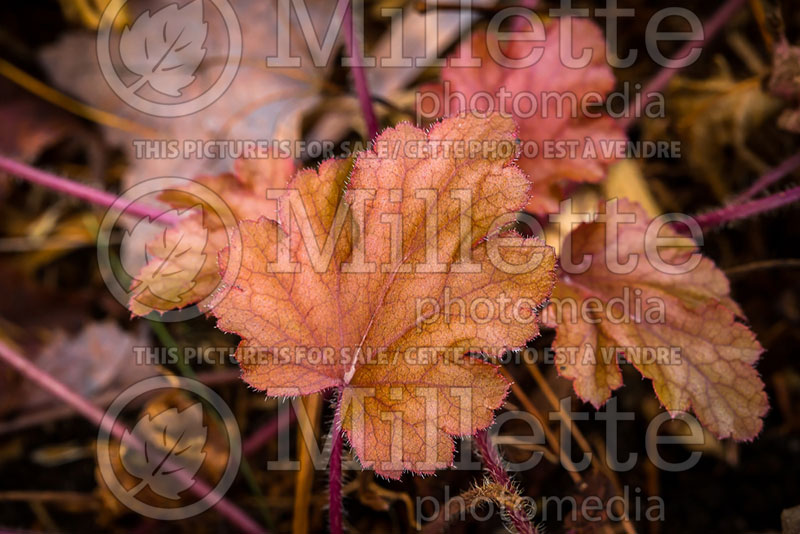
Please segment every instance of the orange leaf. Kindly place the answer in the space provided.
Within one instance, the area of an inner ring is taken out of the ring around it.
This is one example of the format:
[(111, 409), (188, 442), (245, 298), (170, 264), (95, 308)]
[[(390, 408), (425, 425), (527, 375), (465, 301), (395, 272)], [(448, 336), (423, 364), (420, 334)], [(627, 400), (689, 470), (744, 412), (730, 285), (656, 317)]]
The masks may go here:
[[(493, 356), (521, 346), (538, 334), (538, 307), (549, 297), (554, 281), (554, 252), (541, 242), (503, 232), (528, 199), (529, 180), (512, 162), (515, 148), (514, 124), (509, 118), (466, 116), (447, 119), (426, 132), (405, 123), (382, 132), (371, 150), (360, 154), (350, 175), (350, 162), (327, 160), (315, 171), (299, 171), (279, 205), (279, 223), (264, 218), (240, 223), (241, 266), (224, 266), (223, 281), (232, 287), (212, 309), (220, 328), (242, 336), (237, 354), (246, 382), (270, 395), (303, 395), (334, 387), (341, 389), (342, 427), (363, 465), (394, 479), (405, 470), (427, 473), (452, 464), (453, 436), (471, 434), (490, 425), (509, 388), (495, 367), (477, 355)], [(473, 154), (458, 151), (477, 144), (491, 149)]]
[[(753, 366), (763, 350), (752, 332), (736, 318), (743, 314), (729, 296), (729, 284), (723, 273), (708, 259), (700, 255), (694, 242), (685, 238), (655, 247), (654, 233), (646, 237), (651, 220), (639, 206), (626, 201), (608, 202), (604, 222), (583, 223), (567, 236), (574, 264), (580, 263), (582, 258), (591, 258), (589, 269), (577, 274), (561, 273), (551, 304), (544, 312), (544, 321), (556, 325), (556, 364), (561, 375), (574, 381), (575, 392), (598, 408), (610, 397), (612, 390), (622, 386), (622, 375), (618, 362), (619, 356), (632, 363), (643, 376), (652, 379), (656, 394), (669, 412), (693, 410), (704, 425), (721, 438), (751, 439), (759, 433), (768, 406), (763, 384)], [(661, 239), (676, 238), (678, 234), (666, 227), (658, 233)], [(609, 260), (615, 253), (617, 262), (610, 267)], [(688, 261), (678, 272), (667, 272)], [(617, 228), (618, 238), (614, 240), (611, 228)], [(635, 256), (638, 263), (623, 266)]]
[(211, 295), (220, 283), (217, 255), (228, 245), (230, 229), (226, 228), (220, 214), (232, 213), (237, 220), (257, 219), (261, 217), (276, 218), (277, 201), (267, 199), (267, 189), (284, 188), (294, 170), (294, 162), (288, 158), (270, 157), (255, 159), (238, 159), (235, 164), (235, 174), (226, 173), (218, 176), (203, 176), (195, 179), (186, 190), (168, 190), (159, 195), (159, 199), (180, 211), (177, 224), (165, 230), (146, 245), (148, 260), (132, 282), (129, 308), (133, 314), (143, 316), (155, 310), (161, 313), (202, 301)]

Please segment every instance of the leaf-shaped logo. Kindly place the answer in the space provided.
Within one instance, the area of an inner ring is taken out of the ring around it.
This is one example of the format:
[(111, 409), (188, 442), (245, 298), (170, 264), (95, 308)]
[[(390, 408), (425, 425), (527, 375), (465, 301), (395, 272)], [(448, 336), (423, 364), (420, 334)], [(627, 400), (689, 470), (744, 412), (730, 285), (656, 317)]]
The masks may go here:
[[(126, 261), (123, 265), (128, 272), (135, 272), (139, 269), (128, 269), (129, 264), (146, 265), (138, 274), (132, 285), (133, 294), (140, 295), (147, 290), (158, 299), (174, 304), (180, 302), (181, 296), (194, 287), (196, 278), (207, 259), (204, 252), (208, 239), (208, 229), (203, 226), (203, 208), (199, 204), (193, 208), (180, 211), (170, 210), (154, 220), (141, 219), (131, 231), (123, 236), (122, 247), (125, 252)], [(163, 221), (167, 216), (174, 217), (179, 223), (165, 229)], [(158, 225), (159, 231), (153, 238), (153, 225)]]
[[(133, 497), (148, 485), (152, 491), (162, 497), (174, 500), (180, 500), (180, 493), (192, 486), (194, 477), (204, 462), (206, 454), (203, 449), (207, 440), (208, 429), (203, 423), (203, 405), (198, 402), (182, 411), (171, 407), (152, 418), (148, 413), (138, 421), (132, 432), (125, 431), (120, 446), (126, 449), (126, 454), (121, 455), (122, 466), (132, 475), (142, 480), (128, 493)], [(134, 444), (138, 440), (144, 444), (143, 456), (136, 451)], [(188, 473), (191, 477), (179, 477), (174, 475), (181, 471)]]
[(149, 10), (141, 14), (132, 25), (124, 28), (120, 40), (120, 57), (127, 68), (141, 77), (128, 88), (132, 93), (148, 83), (153, 89), (168, 96), (179, 97), (182, 89), (191, 84), (196, 79), (195, 72), (206, 55), (206, 50), (203, 46), (208, 32), (208, 25), (203, 19), (202, 0), (195, 0), (182, 7), (172, 4), (161, 9), (152, 14)]

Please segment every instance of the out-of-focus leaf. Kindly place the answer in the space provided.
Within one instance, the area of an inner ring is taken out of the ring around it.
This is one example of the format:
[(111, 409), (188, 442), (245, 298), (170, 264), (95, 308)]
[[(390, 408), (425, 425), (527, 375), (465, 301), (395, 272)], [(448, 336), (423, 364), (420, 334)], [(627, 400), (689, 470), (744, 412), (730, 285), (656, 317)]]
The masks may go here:
[[(271, 157), (251, 160), (239, 159), (235, 165), (235, 173), (199, 177), (183, 190), (166, 191), (159, 196), (160, 200), (169, 204), (181, 213), (177, 224), (167, 229), (162, 228), (155, 237), (135, 240), (132, 236), (133, 246), (143, 247), (145, 259), (131, 283), (132, 294), (129, 303), (130, 310), (137, 315), (145, 315), (155, 310), (160, 313), (199, 302), (209, 296), (219, 284), (219, 255), (228, 244), (230, 229), (226, 228), (220, 218), (220, 209), (229, 209), (238, 220), (257, 220), (262, 217), (276, 220), (277, 202), (266, 197), (269, 189), (284, 189), (294, 170), (294, 163), (290, 158)], [(217, 199), (208, 202), (209, 192), (213, 192)], [(149, 232), (152, 225), (148, 224), (143, 231)], [(136, 274), (136, 267), (127, 271)]]
[[(133, 347), (147, 347), (147, 340), (144, 334), (132, 334), (123, 330), (112, 321), (97, 323), (91, 323), (75, 336), (70, 336), (58, 331), (54, 338), (35, 359), (37, 367), (49, 374), (58, 377), (60, 381), (78, 393), (90, 398), (111, 390), (124, 388), (138, 381), (158, 374), (156, 367), (137, 361)], [(53, 406), (57, 401), (51, 394), (32, 384), (25, 383), (24, 406), (29, 409)]]
[[(113, 92), (101, 73), (96, 54), (96, 35), (83, 32), (68, 33), (41, 52), (42, 63), (57, 86), (85, 103), (128, 119), (160, 134), (155, 136), (104, 128), (108, 140), (126, 152), (130, 164), (124, 175), (124, 185), (130, 186), (146, 179), (162, 176), (178, 176), (189, 178), (202, 174), (221, 173), (229, 169), (238, 154), (199, 152), (193, 151), (184, 142), (212, 143), (232, 140), (265, 141), (273, 140), (294, 141), (299, 138), (302, 114), (320, 102), (320, 89), (324, 84), (330, 65), (314, 65), (306, 47), (292, 43), (292, 54), (301, 57), (301, 66), (297, 68), (266, 67), (265, 57), (277, 55), (276, 28), (280, 25), (292, 24), (292, 37), (299, 41), (302, 36), (294, 14), (291, 21), (280, 20), (278, 13), (278, 2), (243, 0), (231, 4), (237, 16), (242, 34), (243, 50), (237, 73), (230, 86), (217, 100), (203, 110), (178, 118), (157, 117), (132, 108)], [(203, 45), (207, 52), (195, 74), (196, 79), (182, 90), (181, 100), (196, 97), (213, 84), (225, 62), (239, 59), (228, 57), (229, 34), (218, 19), (213, 25), (210, 18), (204, 17), (209, 29)], [(180, 156), (138, 154), (133, 142), (150, 142), (158, 139), (173, 140), (179, 144)], [(315, 28), (326, 28), (335, 9), (335, 3), (318, 0), (304, 1)], [(134, 0), (126, 4), (126, 13), (135, 20), (146, 11), (156, 13), (175, 5), (168, 0)], [(181, 68), (167, 71), (175, 80), (163, 77), (163, 89), (178, 87), (186, 80)], [(184, 24), (187, 6), (174, 15), (177, 24)], [(129, 85), (142, 76), (132, 74)], [(127, 70), (124, 64), (114, 65), (122, 72)]]
[[(492, 109), (513, 115), (518, 124), (520, 141), (527, 147), (519, 161), (520, 167), (528, 173), (533, 183), (533, 193), (525, 210), (538, 214), (558, 211), (558, 202), (564, 197), (562, 185), (567, 182), (598, 182), (605, 178), (608, 165), (616, 160), (615, 151), (608, 148), (626, 140), (625, 134), (613, 119), (604, 115), (594, 119), (584, 115), (580, 105), (590, 93), (604, 98), (614, 88), (614, 73), (605, 60), (605, 41), (599, 27), (591, 21), (564, 19), (553, 20), (545, 26), (544, 42), (511, 41), (504, 53), (505, 57), (519, 59), (531, 56), (535, 46), (542, 49), (542, 56), (527, 69), (501, 65), (488, 47), (493, 37), (483, 30), (474, 32), (471, 41), (463, 43), (449, 59), (450, 64), (441, 71), (442, 87), (438, 88), (441, 113), (457, 112), (473, 104), (483, 111), (490, 105)], [(563, 27), (572, 24), (571, 50), (589, 50), (592, 54), (590, 62), (580, 69), (565, 65), (561, 57)], [(455, 64), (457, 58), (478, 57), (482, 62), (480, 67), (466, 67)], [(575, 146), (567, 151), (566, 142)]]
[[(681, 143), (681, 153), (693, 174), (698, 180), (707, 182), (719, 202), (723, 201), (739, 188), (736, 181), (752, 174), (763, 174), (769, 167), (750, 147), (748, 142), (750, 135), (763, 136), (764, 122), (780, 109), (780, 101), (764, 91), (758, 78), (736, 81), (726, 75), (720, 75), (700, 81), (676, 77), (671, 84), (668, 99), (671, 110), (669, 117)], [(655, 133), (656, 139), (662, 134)]]

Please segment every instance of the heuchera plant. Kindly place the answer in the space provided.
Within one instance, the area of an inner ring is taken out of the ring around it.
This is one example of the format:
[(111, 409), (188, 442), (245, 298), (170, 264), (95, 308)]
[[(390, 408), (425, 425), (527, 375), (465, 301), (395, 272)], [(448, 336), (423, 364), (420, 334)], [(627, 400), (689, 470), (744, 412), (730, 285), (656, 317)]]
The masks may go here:
[[(234, 230), (205, 220), (200, 212), (185, 216), (148, 245), (152, 258), (134, 282), (130, 310), (138, 316), (200, 302), (221, 329), (242, 337), (236, 353), (245, 382), (268, 395), (286, 397), (335, 390), (331, 493), (332, 529), (339, 531), (341, 438), (346, 436), (362, 466), (392, 479), (407, 471), (426, 475), (452, 464), (455, 437), (472, 435), (497, 487), (514, 491), (485, 432), (505, 398), (510, 385), (492, 361), (507, 351), (519, 349), (539, 334), (540, 315), (557, 333), (553, 344), (559, 375), (572, 380), (578, 397), (600, 408), (622, 384), (621, 356), (652, 382), (657, 396), (671, 413), (693, 409), (703, 424), (721, 438), (751, 439), (759, 432), (768, 406), (763, 384), (753, 366), (762, 350), (730, 296), (727, 279), (690, 241), (664, 225), (655, 225), (639, 206), (626, 200), (608, 202), (596, 218), (563, 235), (561, 266), (557, 268), (554, 250), (537, 239), (515, 234), (516, 211), (544, 214), (555, 211), (573, 182), (601, 182), (614, 158), (604, 156), (600, 144), (625, 140), (623, 129), (609, 117), (561, 116), (549, 94), (573, 94), (579, 102), (592, 92), (603, 98), (616, 83), (605, 58), (603, 33), (589, 20), (548, 22), (542, 57), (529, 69), (493, 63), (486, 33), (477, 32), (454, 53), (437, 90), (461, 93), (468, 102), (474, 94), (509, 92), (506, 100), (468, 112), (454, 100), (458, 115), (438, 121), (427, 132), (405, 123), (386, 130), (353, 160), (327, 160), (316, 169), (296, 172), (288, 160), (238, 161), (235, 173), (198, 179), (196, 187), (212, 189), (240, 221)], [(517, 143), (517, 127), (523, 141), (581, 140), (578, 152), (593, 151), (595, 158), (526, 156)], [(573, 24), (574, 46), (590, 50), (596, 60), (577, 70), (563, 65), (557, 48), (562, 24)], [(548, 107), (524, 116), (510, 103), (525, 90)], [(179, 211), (196, 205), (196, 191), (166, 193), (160, 198)], [(508, 516), (518, 532), (534, 532), (524, 511), (510, 510)], [(659, 302), (662, 310), (618, 305), (627, 290), (641, 303)], [(503, 53), (508, 57), (528, 57), (530, 44), (514, 40)], [(482, 59), (483, 67), (460, 67), (453, 61), (470, 53)], [(656, 358), (636, 348), (672, 346), (678, 350)], [(577, 310), (589, 301), (608, 312), (587, 316)], [(510, 304), (514, 318), (502, 312)], [(490, 305), (502, 310), (493, 317)]]
[[(601, 31), (592, 21), (566, 19), (548, 22), (540, 54), (528, 69), (513, 60), (531, 57), (531, 41), (511, 41), (503, 52), (509, 64), (494, 62), (498, 37), (478, 31), (450, 57), (436, 90), (460, 95), (448, 112), (464, 112), (436, 122), (427, 132), (406, 123), (386, 130), (353, 160), (326, 160), (315, 170), (296, 171), (291, 159), (238, 160), (232, 174), (198, 178), (189, 190), (160, 195), (177, 213), (170, 226), (147, 245), (149, 260), (133, 282), (130, 312), (140, 316), (195, 304), (216, 318), (218, 327), (241, 338), (236, 354), (245, 382), (270, 396), (302, 396), (328, 390), (335, 392), (331, 492), (332, 531), (341, 532), (341, 441), (345, 435), (362, 465), (385, 477), (399, 478), (405, 470), (426, 475), (453, 464), (454, 438), (472, 435), (493, 482), (470, 491), (501, 495), (515, 491), (486, 432), (511, 385), (493, 360), (508, 351), (519, 349), (539, 334), (539, 321), (555, 329), (556, 366), (582, 399), (600, 408), (623, 383), (620, 355), (652, 382), (657, 397), (670, 413), (692, 409), (708, 429), (721, 438), (752, 439), (760, 432), (768, 406), (764, 386), (754, 367), (763, 349), (745, 323), (723, 273), (675, 228), (654, 223), (641, 207), (625, 199), (606, 202), (597, 215), (563, 235), (560, 260), (544, 242), (515, 233), (516, 212), (553, 213), (576, 182), (601, 182), (615, 157), (597, 146), (626, 140), (622, 124), (602, 115), (557, 111), (567, 94), (580, 103), (592, 94), (599, 105), (615, 84)], [(790, 170), (764, 175), (738, 203), (699, 218), (703, 226), (762, 212), (800, 199), (800, 188), (759, 200), (747, 200)], [(105, 206), (114, 205), (113, 197), (0, 157), (3, 170)], [(797, 50), (782, 38), (777, 47), (770, 91), (787, 100), (797, 102)], [(28, 362), (0, 344), (2, 357), (97, 421), (103, 418), (95, 409), (46, 375), (30, 371)], [(578, 142), (577, 153), (594, 157), (549, 157), (518, 152), (518, 136), (527, 143)], [(567, 25), (572, 28), (572, 49), (590, 53), (593, 59), (580, 69), (565, 64), (558, 50)], [(352, 69), (371, 138), (377, 124), (363, 71)], [(222, 205), (196, 203), (201, 190), (212, 190), (237, 221), (231, 226), (204, 216)], [(534, 532), (525, 511), (512, 508), (507, 515), (519, 533)], [(523, 92), (546, 106), (537, 111), (514, 106)], [(666, 346), (679, 349), (653, 359), (636, 348)], [(798, 112), (789, 110), (780, 119), (781, 126), (797, 132)], [(481, 92), (496, 96), (473, 108), (465, 103)], [(458, 59), (478, 56), (482, 66), (463, 66)], [(645, 306), (625, 306), (626, 290)], [(595, 313), (577, 313), (591, 300)], [(348, 47), (354, 50), (352, 26), (348, 27)]]
[[(240, 221), (227, 248), (211, 238), (205, 252), (218, 255), (218, 271), (209, 266), (203, 253), (182, 254), (203, 264), (191, 272), (205, 272), (218, 288), (207, 309), (217, 320), (218, 328), (242, 337), (236, 353), (246, 383), (273, 396), (288, 397), (335, 389), (334, 447), (340, 451), (344, 433), (362, 465), (385, 477), (399, 478), (404, 470), (425, 475), (453, 464), (454, 437), (472, 435), (490, 426), (510, 387), (491, 360), (538, 336), (540, 308), (553, 296), (554, 304), (545, 309), (546, 322), (557, 329), (554, 347), (581, 347), (577, 358), (556, 361), (561, 375), (574, 380), (577, 395), (599, 407), (622, 382), (616, 347), (679, 345), (680, 360), (649, 362), (634, 352), (624, 355), (652, 382), (662, 403), (672, 412), (693, 408), (703, 423), (718, 436), (749, 440), (759, 432), (767, 405), (763, 386), (753, 366), (762, 349), (744, 323), (722, 273), (685, 240), (660, 247), (657, 256), (666, 266), (695, 261), (695, 268), (683, 274), (664, 273), (647, 260), (624, 263), (632, 253), (647, 259), (655, 256), (645, 246), (650, 220), (640, 207), (626, 201), (609, 203), (599, 219), (579, 226), (567, 236), (561, 251), (572, 259), (591, 255), (590, 267), (577, 273), (560, 270), (557, 285), (555, 251), (539, 240), (514, 234), (515, 213), (530, 203), (530, 180), (514, 163), (516, 139), (513, 119), (499, 115), (466, 114), (440, 121), (427, 132), (405, 123), (386, 130), (356, 160), (325, 160), (317, 170), (300, 170), (279, 193), (273, 216), (257, 216), (270, 181), (244, 182), (236, 174), (202, 180), (226, 201), (235, 203)], [(638, 307), (628, 321), (568, 321), (558, 303), (570, 298), (579, 303), (590, 297), (608, 305), (625, 287), (667, 305), (666, 321), (646, 321)], [(514, 303), (514, 318), (489, 317), (477, 307), (466, 313), (460, 306), (478, 303)], [(153, 258), (142, 272), (163, 272), (165, 263), (180, 268), (170, 256)], [(178, 308), (203, 297), (193, 288), (178, 294)], [(630, 270), (609, 269), (608, 250)], [(191, 233), (198, 225), (180, 222), (173, 231)], [(181, 194), (164, 197), (175, 207), (184, 206)], [(144, 298), (132, 300), (131, 311), (142, 313)], [(674, 231), (658, 236), (679, 238)]]

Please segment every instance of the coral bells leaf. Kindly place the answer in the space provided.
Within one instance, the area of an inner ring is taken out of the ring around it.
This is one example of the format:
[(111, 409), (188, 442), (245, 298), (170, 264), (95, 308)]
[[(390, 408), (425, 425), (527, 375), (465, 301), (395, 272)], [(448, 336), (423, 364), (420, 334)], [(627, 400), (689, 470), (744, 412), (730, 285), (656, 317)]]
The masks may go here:
[[(580, 225), (567, 236), (562, 255), (571, 254), (570, 265), (583, 265), (573, 273), (561, 272), (551, 305), (544, 312), (544, 321), (556, 325), (556, 364), (561, 375), (572, 380), (577, 395), (599, 408), (623, 382), (618, 360), (632, 363), (643, 376), (652, 380), (657, 397), (670, 412), (694, 410), (701, 422), (720, 438), (751, 439), (759, 433), (768, 407), (764, 386), (754, 366), (763, 350), (751, 330), (737, 319), (743, 314), (729, 296), (729, 284), (723, 273), (708, 259), (700, 255), (693, 241), (680, 237), (667, 226), (653, 223), (638, 205), (615, 200), (608, 203), (602, 220)], [(591, 260), (587, 269), (583, 261)]]
[[(235, 172), (214, 176), (203, 176), (196, 179), (184, 190), (166, 190), (158, 198), (179, 211), (178, 223), (162, 231), (146, 245), (147, 262), (132, 281), (129, 308), (133, 314), (143, 316), (155, 310), (162, 314), (170, 309), (181, 308), (198, 302), (203, 309), (220, 282), (217, 254), (229, 245), (229, 240), (238, 220), (257, 219), (261, 217), (276, 218), (277, 202), (267, 198), (267, 190), (285, 186), (294, 171), (293, 159), (271, 156), (255, 159), (240, 159), (235, 162)], [(143, 220), (137, 226), (144, 226)]]
[[(427, 114), (437, 111), (430, 104), (439, 101), (438, 114), (447, 114), (467, 109), (492, 110), (510, 114), (518, 122), (520, 139), (525, 146), (518, 164), (532, 179), (534, 190), (525, 210), (537, 214), (557, 211), (559, 201), (563, 196), (563, 186), (571, 182), (598, 182), (605, 178), (608, 165), (616, 161), (616, 150), (626, 139), (625, 133), (612, 118), (598, 111), (615, 84), (613, 72), (606, 60), (605, 40), (599, 27), (592, 21), (565, 17), (548, 22), (544, 27), (544, 39), (503, 42), (497, 34), (477, 31), (452, 54), (441, 74), (442, 84), (431, 93), (432, 99), (420, 98), (421, 112)], [(480, 67), (475, 61), (467, 62), (471, 57), (480, 60)]]
[(520, 237), (508, 231), (516, 210), (527, 203), (530, 183), (513, 162), (516, 149), (513, 121), (496, 115), (485, 117), (467, 115), (443, 120), (427, 132), (405, 123), (382, 132), (369, 151), (359, 154), (354, 164), (333, 159), (323, 162), (318, 170), (299, 171), (279, 202), (279, 223), (264, 218), (239, 224), (241, 265), (224, 267), (223, 280), (231, 289), (212, 307), (220, 328), (242, 336), (237, 352), (245, 381), (270, 395), (303, 395), (338, 387), (342, 428), (363, 465), (394, 479), (406, 470), (427, 474), (452, 463), (454, 436), (467, 435), (489, 426), (509, 387), (494, 365), (484, 359), (521, 346), (538, 334), (538, 308), (550, 295), (555, 279), (553, 250), (540, 241)]

